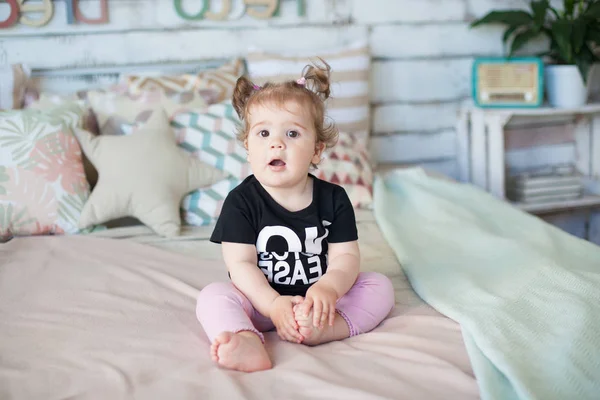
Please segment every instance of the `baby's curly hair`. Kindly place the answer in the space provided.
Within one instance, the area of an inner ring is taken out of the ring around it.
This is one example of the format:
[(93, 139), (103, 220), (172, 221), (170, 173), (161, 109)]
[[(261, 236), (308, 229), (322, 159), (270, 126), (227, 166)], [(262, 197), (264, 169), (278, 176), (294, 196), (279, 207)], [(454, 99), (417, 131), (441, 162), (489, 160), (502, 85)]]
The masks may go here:
[(326, 123), (325, 106), (324, 102), (330, 97), (330, 66), (323, 60), (319, 58), (323, 65), (308, 65), (303, 69), (301, 80), (295, 81), (291, 80), (280, 83), (269, 82), (260, 87), (254, 84), (245, 76), (240, 77), (237, 81), (232, 100), (234, 108), (243, 123), (237, 134), (237, 138), (244, 144), (249, 132), (249, 125), (247, 121), (250, 108), (255, 105), (267, 103), (273, 103), (282, 107), (288, 100), (296, 101), (301, 104), (310, 106), (310, 111), (314, 121), (314, 129), (316, 133), (316, 142), (325, 144), (326, 148), (331, 148), (337, 143), (339, 132), (333, 121)]

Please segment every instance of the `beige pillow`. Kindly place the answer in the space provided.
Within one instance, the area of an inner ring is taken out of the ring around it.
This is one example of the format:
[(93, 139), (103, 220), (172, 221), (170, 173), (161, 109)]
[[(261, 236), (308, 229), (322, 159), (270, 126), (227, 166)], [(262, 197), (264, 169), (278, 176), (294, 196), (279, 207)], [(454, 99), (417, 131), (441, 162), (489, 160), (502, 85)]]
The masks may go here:
[(162, 236), (170, 237), (179, 235), (181, 225), (180, 204), (184, 195), (196, 189), (210, 185), (220, 180), (225, 176), (223, 172), (202, 162), (177, 146), (174, 134), (170, 128), (168, 118), (164, 112), (153, 112), (147, 122), (134, 130), (131, 135), (119, 136), (95, 136), (85, 130), (79, 129), (75, 131), (84, 151), (99, 172), (99, 180), (81, 214), (79, 225), (82, 228), (104, 223), (119, 218), (129, 216), (136, 218)]
[(192, 92), (201, 94), (208, 104), (218, 103), (231, 98), (238, 78), (245, 73), (245, 67), (242, 59), (235, 58), (217, 68), (213, 68), (201, 71), (195, 74), (167, 75), (146, 76), (142, 75), (125, 75), (121, 77), (121, 82), (127, 86), (127, 92), (140, 94), (145, 91), (158, 91), (163, 93), (170, 94), (185, 92)]

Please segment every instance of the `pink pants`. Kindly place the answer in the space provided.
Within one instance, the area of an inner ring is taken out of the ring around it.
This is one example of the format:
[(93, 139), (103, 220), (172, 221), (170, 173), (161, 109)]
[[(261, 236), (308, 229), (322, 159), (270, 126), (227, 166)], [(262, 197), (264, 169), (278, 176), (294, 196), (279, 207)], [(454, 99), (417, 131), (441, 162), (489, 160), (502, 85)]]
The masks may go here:
[[(250, 301), (230, 282), (217, 282), (207, 285), (200, 293), (197, 300), (196, 314), (211, 343), (221, 333), (227, 331), (231, 332), (250, 331), (254, 332), (265, 342), (262, 333), (275, 329), (272, 321), (255, 310)], [(369, 332), (382, 322), (389, 313), (395, 304), (394, 291), (391, 281), (384, 275), (372, 272), (361, 272), (353, 286), (337, 303), (336, 310), (348, 324), (351, 336)]]

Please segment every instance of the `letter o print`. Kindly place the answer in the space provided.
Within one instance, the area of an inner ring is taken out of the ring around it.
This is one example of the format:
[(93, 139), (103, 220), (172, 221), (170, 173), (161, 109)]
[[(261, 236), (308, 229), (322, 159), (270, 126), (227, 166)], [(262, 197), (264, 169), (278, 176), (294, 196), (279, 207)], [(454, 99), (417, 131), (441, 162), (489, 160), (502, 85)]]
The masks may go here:
[(290, 252), (302, 252), (302, 247), (300, 239), (292, 229), (282, 226), (267, 226), (262, 229), (259, 234), (257, 239), (256, 246), (258, 252), (266, 252), (267, 244), (270, 238), (275, 236), (279, 236), (285, 239), (287, 243), (289, 253)]

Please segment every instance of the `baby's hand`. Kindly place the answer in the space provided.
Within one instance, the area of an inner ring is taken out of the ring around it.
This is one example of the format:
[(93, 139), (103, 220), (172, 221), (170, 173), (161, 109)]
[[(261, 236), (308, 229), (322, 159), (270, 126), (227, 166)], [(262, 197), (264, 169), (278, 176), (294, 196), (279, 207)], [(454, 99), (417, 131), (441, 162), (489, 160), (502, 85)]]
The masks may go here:
[(323, 331), (318, 327), (313, 327), (313, 309), (310, 309), (306, 315), (304, 311), (304, 307), (303, 308), (302, 304), (294, 306), (294, 316), (299, 328), (298, 331), (302, 335), (303, 339), (303, 344), (307, 340), (311, 341), (318, 337)]
[(290, 342), (301, 343), (304, 338), (302, 336), (298, 331), (299, 328), (296, 322), (294, 314), (294, 306), (302, 302), (302, 297), (298, 296), (280, 296), (275, 299), (271, 305), (269, 316), (275, 327), (280, 338)]
[(308, 317), (312, 308), (313, 314), (313, 326), (316, 328), (323, 328), (325, 323), (327, 323), (332, 326), (335, 318), (337, 297), (335, 290), (326, 285), (317, 283), (307, 290), (305, 299), (298, 308), (298, 310), (302, 315), (297, 315), (296, 320), (297, 322), (299, 316)]

